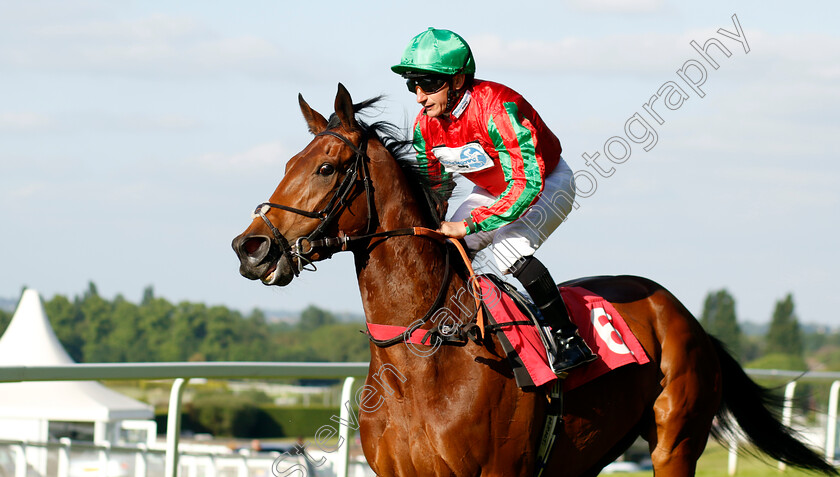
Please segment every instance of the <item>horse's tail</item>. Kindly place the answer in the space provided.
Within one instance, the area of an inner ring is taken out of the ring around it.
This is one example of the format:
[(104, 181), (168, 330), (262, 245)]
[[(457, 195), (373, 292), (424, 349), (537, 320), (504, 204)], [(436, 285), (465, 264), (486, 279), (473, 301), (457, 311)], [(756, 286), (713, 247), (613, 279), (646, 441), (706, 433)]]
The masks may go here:
[(769, 457), (792, 466), (833, 475), (840, 475), (834, 467), (821, 456), (800, 441), (797, 432), (781, 422), (779, 417), (784, 406), (784, 400), (767, 389), (757, 384), (749, 378), (743, 369), (727, 351), (722, 343), (714, 337), (710, 337), (719, 358), (722, 374), (722, 403), (717, 415), (717, 424), (712, 430), (712, 436), (719, 442), (725, 445), (727, 439), (737, 434), (735, 430), (736, 422), (749, 442)]

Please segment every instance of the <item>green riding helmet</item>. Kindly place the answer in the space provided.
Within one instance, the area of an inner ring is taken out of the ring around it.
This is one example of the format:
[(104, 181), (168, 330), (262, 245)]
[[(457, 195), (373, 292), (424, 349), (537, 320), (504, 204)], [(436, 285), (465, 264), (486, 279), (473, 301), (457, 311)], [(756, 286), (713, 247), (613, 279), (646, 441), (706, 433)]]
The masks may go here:
[(405, 76), (416, 74), (432, 74), (453, 75), (461, 73), (466, 74), (475, 74), (475, 62), (469, 46), (461, 36), (449, 30), (430, 28), (414, 37), (406, 48), (399, 64), (391, 67), (393, 72)]

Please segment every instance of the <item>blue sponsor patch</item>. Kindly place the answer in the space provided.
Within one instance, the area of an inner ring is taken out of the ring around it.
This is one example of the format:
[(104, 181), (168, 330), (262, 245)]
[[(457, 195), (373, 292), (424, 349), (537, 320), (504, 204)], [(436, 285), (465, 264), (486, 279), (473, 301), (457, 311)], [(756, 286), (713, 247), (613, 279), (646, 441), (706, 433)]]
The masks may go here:
[(490, 157), (478, 143), (473, 142), (457, 148), (452, 148), (441, 146), (435, 147), (432, 151), (443, 166), (446, 171), (454, 173), (466, 173), (479, 171), (493, 166), (493, 162)]

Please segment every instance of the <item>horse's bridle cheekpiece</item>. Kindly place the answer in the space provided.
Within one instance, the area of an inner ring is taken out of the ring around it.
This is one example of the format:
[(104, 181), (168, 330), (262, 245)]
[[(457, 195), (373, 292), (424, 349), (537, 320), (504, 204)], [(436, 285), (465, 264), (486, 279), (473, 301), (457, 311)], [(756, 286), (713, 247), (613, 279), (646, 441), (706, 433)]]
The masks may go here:
[[(269, 202), (259, 203), (251, 218), (261, 217), (273, 235), (273, 241), (290, 260), (297, 257), (298, 265), (292, 264), (292, 269), (296, 277), (304, 269), (315, 271), (316, 267), (310, 257), (316, 248), (337, 248), (344, 251), (353, 237), (324, 237), (326, 229), (332, 224), (341, 210), (347, 205), (346, 200), (359, 178), (361, 170), (361, 181), (364, 186), (368, 208), (368, 218), (365, 238), (371, 233), (373, 204), (372, 186), (367, 162), (369, 159), (366, 153), (367, 139), (363, 134), (359, 146), (354, 145), (349, 139), (331, 130), (325, 130), (315, 136), (329, 135), (339, 139), (352, 149), (355, 155), (353, 164), (348, 168), (344, 178), (329, 201), (320, 211), (307, 211), (284, 205)], [(270, 208), (275, 208), (322, 221), (308, 236), (300, 237), (291, 245), (283, 235), (271, 222), (266, 215)]]

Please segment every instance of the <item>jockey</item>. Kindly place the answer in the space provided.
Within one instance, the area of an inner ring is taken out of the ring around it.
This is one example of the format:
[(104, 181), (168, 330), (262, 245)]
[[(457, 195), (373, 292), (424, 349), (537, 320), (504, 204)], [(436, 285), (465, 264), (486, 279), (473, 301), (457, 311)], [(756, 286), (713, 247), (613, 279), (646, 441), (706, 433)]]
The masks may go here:
[(475, 79), (475, 63), (471, 50), (463, 38), (451, 31), (430, 28), (413, 38), (403, 53), (401, 62), (390, 69), (406, 79), (408, 88), (422, 107), (414, 124), (413, 143), (419, 164), (433, 177), (448, 177), (457, 172), (475, 184), (473, 191), (454, 213), (451, 220), (442, 223), (439, 232), (453, 238), (463, 238), (473, 253), (490, 246), (500, 272), (510, 273), (520, 281), (551, 328), (559, 349), (551, 366), (558, 373), (596, 359), (570, 320), (557, 286), (546, 268), (533, 254), (570, 212), (575, 193), (572, 171), (562, 158), (560, 142), (533, 108), (521, 95), (501, 84)]

